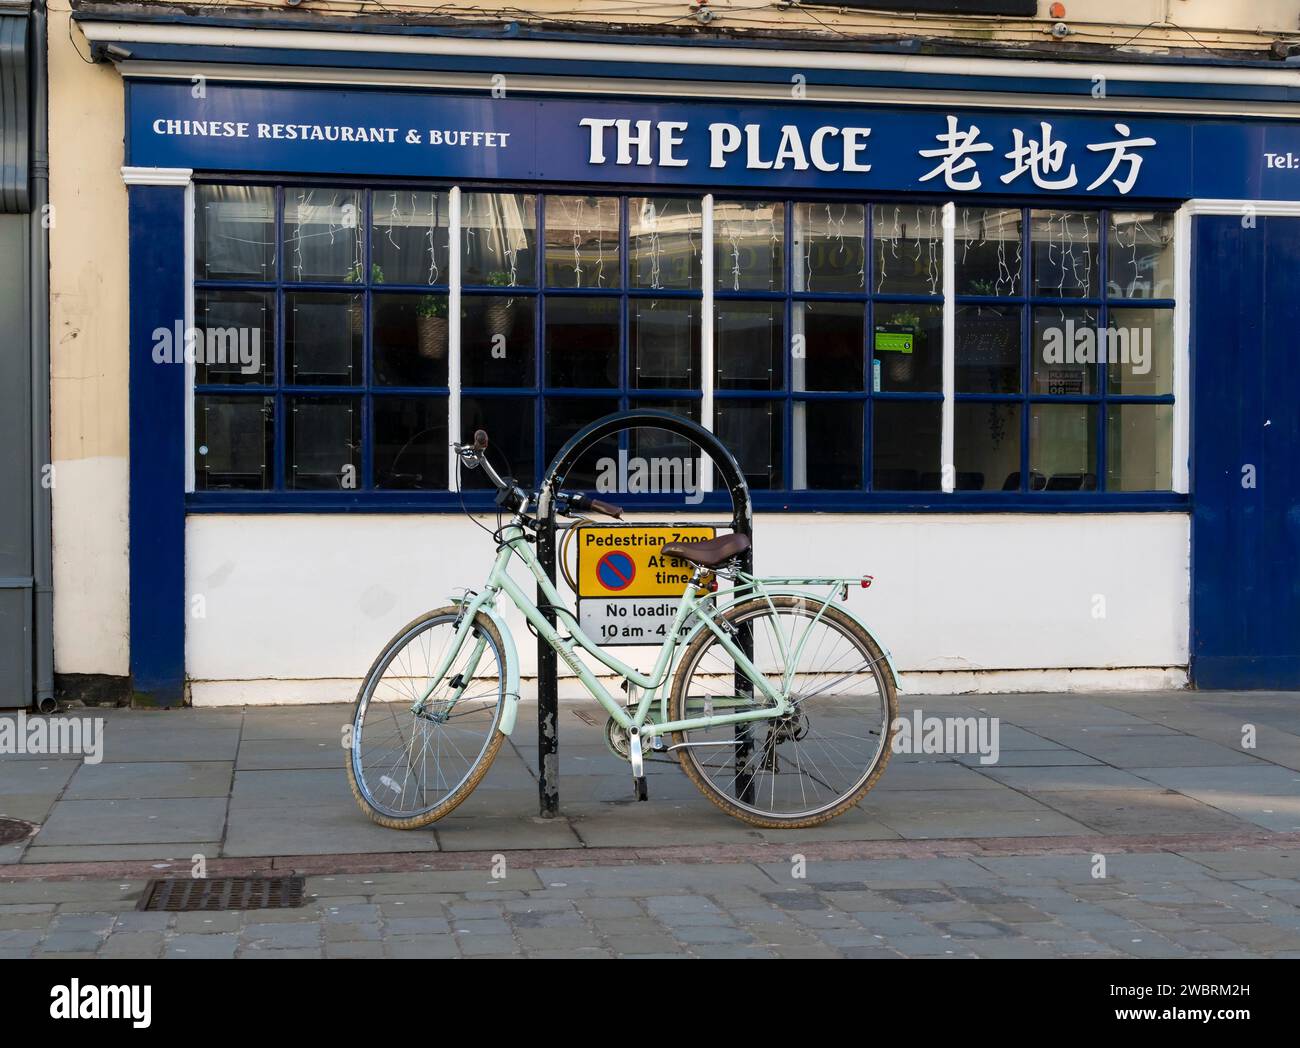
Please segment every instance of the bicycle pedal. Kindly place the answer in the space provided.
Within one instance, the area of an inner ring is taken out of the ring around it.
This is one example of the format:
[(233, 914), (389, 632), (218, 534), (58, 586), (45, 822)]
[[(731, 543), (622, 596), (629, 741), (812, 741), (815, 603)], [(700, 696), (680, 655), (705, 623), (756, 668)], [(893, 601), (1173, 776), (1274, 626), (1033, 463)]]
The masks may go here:
[(635, 797), (638, 802), (648, 801), (648, 787), (646, 778), (644, 776), (634, 777), (634, 791)]

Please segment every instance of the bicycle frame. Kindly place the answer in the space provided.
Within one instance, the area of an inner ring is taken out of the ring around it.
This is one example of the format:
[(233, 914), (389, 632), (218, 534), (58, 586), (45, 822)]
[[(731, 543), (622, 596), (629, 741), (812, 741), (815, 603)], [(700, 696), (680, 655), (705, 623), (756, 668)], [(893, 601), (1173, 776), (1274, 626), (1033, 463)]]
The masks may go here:
[[(742, 650), (729, 624), (719, 624), (720, 613), (746, 598), (792, 592), (822, 606), (812, 622), (818, 621), (831, 602), (831, 592), (824, 597), (797, 590), (769, 590), (762, 579), (742, 574), (740, 584), (726, 591), (724, 604), (698, 597), (696, 584), (688, 584), (680, 598), (671, 629), (658, 652), (652, 669), (644, 674), (604, 651), (582, 628), (539, 563), (519, 523), (513, 523), (503, 528), (497, 555), (484, 589), (455, 602), (463, 609), (455, 641), (435, 671), (429, 688), (413, 708), (421, 707), (468, 640), (477, 612), (484, 611), (496, 624), (507, 650), (502, 653), (510, 673), (506, 697), (509, 707), (503, 714), (500, 729), (507, 734), (512, 730), (519, 697), (517, 655), (508, 630), (495, 608), (498, 595), (504, 594), (573, 671), (590, 695), (625, 729), (635, 728), (648, 739), (679, 731), (776, 718), (788, 713), (793, 707)], [(668, 686), (675, 650), (689, 643), (703, 629), (708, 629), (735, 661), (738, 674), (748, 679), (770, 702), (765, 708), (668, 721)], [(580, 647), (642, 693), (633, 708), (613, 697), (575, 652)], [(566, 639), (548, 620), (545, 613), (508, 573), (510, 560), (517, 556), (528, 567), (549, 608), (570, 634)], [(833, 591), (858, 582), (855, 578), (788, 579), (766, 580), (777, 584), (830, 585)], [(487, 641), (480, 636), (464, 672), (467, 679), (450, 697), (453, 704), (468, 684)], [(793, 652), (785, 652), (787, 665), (794, 665), (810, 630), (805, 630)], [(658, 723), (647, 720), (658, 696), (661, 713)], [(683, 627), (694, 618), (694, 624), (683, 637)]]

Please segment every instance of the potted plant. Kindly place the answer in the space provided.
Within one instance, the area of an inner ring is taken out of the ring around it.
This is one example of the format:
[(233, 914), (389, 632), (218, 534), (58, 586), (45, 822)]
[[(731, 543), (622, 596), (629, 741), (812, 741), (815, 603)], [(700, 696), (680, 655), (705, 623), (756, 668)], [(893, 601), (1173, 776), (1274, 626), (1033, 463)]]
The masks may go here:
[[(509, 340), (514, 325), (513, 298), (492, 298), (487, 308), (485, 316), (486, 333), (489, 340), (498, 334)], [(490, 273), (487, 280), (488, 287), (507, 288), (515, 286), (511, 272), (498, 270)]]
[[(362, 336), (364, 324), (364, 311), (359, 301), (354, 300), (350, 312), (352, 329), (354, 336)], [(364, 270), (361, 261), (357, 260), (350, 267), (345, 277), (345, 283), (362, 284)], [(384, 275), (381, 267), (377, 264), (371, 264), (371, 284), (380, 284), (384, 283)]]
[(426, 295), (421, 297), (417, 305), (417, 349), (421, 357), (432, 360), (441, 359), (446, 356), (449, 340), (448, 305), (445, 297), (433, 295)]

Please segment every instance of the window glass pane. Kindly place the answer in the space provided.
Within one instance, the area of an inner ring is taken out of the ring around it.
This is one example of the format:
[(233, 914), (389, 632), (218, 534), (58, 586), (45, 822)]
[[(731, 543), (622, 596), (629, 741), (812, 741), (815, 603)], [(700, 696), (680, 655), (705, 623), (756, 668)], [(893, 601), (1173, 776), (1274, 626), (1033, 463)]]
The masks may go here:
[(469, 193), (461, 195), (462, 282), (466, 285), (502, 287), (536, 286), (536, 196), (532, 194)]
[[(560, 449), (578, 430), (597, 419), (620, 410), (617, 399), (548, 397), (544, 403), (545, 437), (544, 460), (548, 465)], [(604, 478), (601, 482), (608, 485), (612, 476), (617, 477), (619, 436), (614, 435), (593, 446), (575, 461), (565, 480), (565, 490), (590, 491), (598, 489), (598, 478)], [(614, 487), (605, 486), (599, 489), (607, 492), (620, 490), (619, 481), (615, 478)]]
[(872, 229), (874, 273), (873, 283), (876, 293), (941, 296), (943, 291), (943, 248), (942, 209), (936, 206), (875, 205), (873, 209)]
[(285, 357), (289, 383), (309, 385), (356, 385), (362, 382), (361, 358), (364, 318), (362, 296), (342, 293), (293, 292), (285, 294)]
[(381, 385), (416, 386), (445, 386), (448, 381), (448, 348), (449, 342), (448, 297), (444, 294), (374, 294), (371, 301), (372, 321), (372, 353), (373, 383)]
[[(688, 494), (698, 491), (700, 451), (686, 438), (662, 429), (639, 428), (628, 431), (629, 454), (646, 459), (667, 459), (672, 470), (680, 473), (684, 479)], [(697, 399), (637, 399), (630, 404), (631, 409), (665, 411), (698, 422), (701, 401)]]
[(1020, 391), (1021, 339), (1022, 308), (1007, 306), (965, 305), (956, 308), (955, 337), (955, 387), (958, 392), (987, 393), (1014, 393)]
[(865, 310), (861, 302), (795, 302), (792, 313), (791, 364), (793, 388), (797, 390), (830, 391), (859, 391), (864, 388), (865, 330)]
[(1173, 387), (1173, 312), (1169, 310), (1111, 308), (1108, 315), (1108, 328), (1103, 332), (1107, 353), (1109, 392), (1113, 394), (1152, 395), (1172, 394)]
[(273, 429), (274, 399), (269, 397), (200, 395), (195, 398), (195, 486), (197, 490), (267, 490), (273, 485)]
[(270, 281), (275, 279), (275, 201), (273, 188), (256, 186), (220, 186), (199, 184), (195, 191), (195, 275), (197, 279)]
[(865, 290), (865, 209), (863, 205), (836, 203), (818, 204), (802, 203), (794, 206), (795, 265), (792, 277), (794, 290), (810, 292), (861, 292)]
[(372, 212), (371, 253), (376, 279), (388, 284), (445, 284), (449, 283), (448, 246), (449, 229), (448, 198), (446, 193), (403, 190), (374, 190), (371, 202)]
[(714, 271), (716, 288), (725, 291), (779, 291), (784, 289), (784, 204), (780, 202), (738, 201), (717, 201), (714, 205)]
[(562, 288), (617, 288), (621, 286), (619, 200), (613, 197), (547, 196), (543, 199), (546, 243), (545, 260), (546, 286)]
[(1063, 298), (1067, 297), (1090, 298), (1100, 297), (1101, 291), (1098, 255), (1099, 215), (1093, 211), (1031, 211), (1031, 245), (1033, 269), (1032, 295), (1044, 297)]
[(796, 401), (793, 406), (793, 488), (798, 489), (831, 490), (860, 490), (863, 485), (863, 453), (864, 449), (863, 402), (855, 400), (821, 400), (806, 402)]
[(195, 344), (195, 384), (270, 384), (273, 380), (274, 344), (274, 295), (270, 292), (197, 290), (195, 294), (195, 320), (201, 345)]
[(1119, 491), (1169, 491), (1172, 487), (1172, 458), (1173, 404), (1120, 404), (1112, 403), (1108, 406), (1107, 427), (1107, 489)]
[(1096, 406), (1089, 404), (1051, 404), (1035, 403), (1030, 405), (1029, 440), (1030, 490), (1067, 491), (1092, 491), (1097, 489), (1096, 458)]
[(628, 202), (630, 269), (631, 286), (635, 288), (691, 290), (700, 289), (702, 237), (701, 200), (680, 198), (632, 197)]
[(1108, 225), (1107, 278), (1108, 296), (1131, 298), (1173, 298), (1174, 238), (1174, 217), (1172, 213), (1110, 212)]
[[(535, 399), (531, 397), (514, 397), (464, 396), (461, 402), (461, 442), (471, 441), (476, 430), (483, 429), (488, 433), (490, 443), (488, 453), (495, 468), (504, 476), (514, 476), (523, 486), (530, 486), (535, 479), (534, 451), (535, 445)], [(459, 484), (464, 490), (493, 488), (481, 469), (469, 470), (461, 468), (459, 472)]]
[(364, 272), (361, 232), (362, 194), (358, 191), (317, 187), (313, 188), (286, 188), (284, 192), (284, 247), (286, 279), (297, 282), (383, 283), (383, 275), (373, 266), (369, 275)]
[(1020, 487), (1021, 405), (1011, 403), (957, 401), (954, 406), (954, 462), (956, 469), (955, 485), (957, 490), (1018, 491)]
[(987, 209), (962, 207), (957, 212), (955, 233), (956, 293), (960, 295), (1013, 296), (1022, 294), (1022, 213), (1020, 209)]
[(700, 389), (700, 303), (694, 300), (633, 298), (628, 301), (629, 325), (629, 386), (645, 389), (662, 388)]
[(1097, 367), (1097, 331), (1098, 317), (1095, 310), (1077, 307), (1042, 307), (1034, 309), (1031, 351), (1031, 392), (1037, 394), (1066, 395), (1090, 395), (1098, 392)]
[(715, 303), (715, 387), (721, 389), (774, 390), (784, 387), (782, 360), (785, 343), (784, 331), (785, 308), (782, 302), (720, 300)]
[(289, 417), (286, 426), (286, 486), (296, 490), (347, 490), (359, 487), (360, 455), (360, 407), (358, 397), (296, 397), (285, 399)]
[[(702, 459), (698, 448), (687, 438), (663, 429), (640, 426), (627, 431), (627, 451), (623, 459), (603, 457), (597, 461), (596, 492), (623, 495), (658, 495), (660, 502), (689, 508), (703, 501), (701, 482)], [(676, 399), (640, 399), (631, 404), (632, 409), (662, 411), (698, 421), (700, 400)]]
[(941, 403), (937, 401), (889, 401), (877, 400), (873, 406), (872, 438), (873, 442), (872, 481), (874, 489), (884, 491), (941, 490), (940, 460), (941, 442)]
[(619, 384), (619, 300), (615, 298), (567, 297), (548, 297), (544, 304), (546, 381), (549, 386), (580, 388), (617, 388)]
[(874, 312), (874, 329), (873, 390), (887, 392), (939, 392), (942, 385), (942, 307), (937, 305), (886, 303), (877, 303)]
[(466, 387), (532, 387), (536, 381), (534, 364), (536, 298), (531, 296), (503, 296), (465, 295), (462, 299), (461, 355), (462, 385)]
[(375, 396), (372, 403), (374, 438), (374, 480), (376, 488), (387, 490), (446, 490), (448, 462), (448, 403), (446, 397), (409, 397)]
[(718, 399), (714, 405), (714, 430), (719, 438), (734, 454), (751, 489), (760, 490), (778, 489), (784, 486), (783, 471), (783, 401)]

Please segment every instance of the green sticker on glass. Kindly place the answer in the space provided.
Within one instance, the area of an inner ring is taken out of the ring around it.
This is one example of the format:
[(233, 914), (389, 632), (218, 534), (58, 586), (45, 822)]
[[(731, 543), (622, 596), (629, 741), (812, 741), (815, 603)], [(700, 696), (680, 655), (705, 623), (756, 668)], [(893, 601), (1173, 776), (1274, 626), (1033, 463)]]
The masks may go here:
[(915, 329), (911, 326), (891, 324), (876, 325), (874, 347), (876, 352), (894, 352), (908, 354), (913, 352)]

